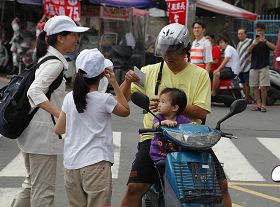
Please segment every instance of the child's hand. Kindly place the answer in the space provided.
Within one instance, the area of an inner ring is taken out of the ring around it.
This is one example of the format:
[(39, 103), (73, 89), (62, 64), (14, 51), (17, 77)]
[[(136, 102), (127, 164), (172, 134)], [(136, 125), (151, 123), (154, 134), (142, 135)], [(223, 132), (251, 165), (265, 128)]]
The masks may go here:
[(104, 74), (107, 79), (108, 79), (109, 83), (113, 86), (116, 84), (117, 84), (116, 78), (114, 73), (113, 70), (109, 69), (105, 69)]
[(175, 121), (169, 120), (165, 120), (160, 123), (163, 125), (167, 125), (169, 127), (173, 127), (177, 126), (177, 122)]

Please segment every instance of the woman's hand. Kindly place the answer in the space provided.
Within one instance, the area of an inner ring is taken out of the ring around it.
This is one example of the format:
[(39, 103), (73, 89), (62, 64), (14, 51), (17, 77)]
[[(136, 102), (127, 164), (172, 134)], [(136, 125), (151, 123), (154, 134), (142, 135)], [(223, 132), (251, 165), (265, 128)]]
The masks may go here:
[(169, 127), (174, 127), (178, 124), (177, 123), (176, 121), (169, 120), (165, 120), (160, 123), (163, 125), (165, 125)]

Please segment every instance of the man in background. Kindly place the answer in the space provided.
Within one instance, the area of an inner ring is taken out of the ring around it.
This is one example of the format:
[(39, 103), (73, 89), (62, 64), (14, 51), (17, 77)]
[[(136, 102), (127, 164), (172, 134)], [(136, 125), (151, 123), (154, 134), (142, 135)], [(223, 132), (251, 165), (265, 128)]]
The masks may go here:
[(193, 34), (195, 38), (195, 39), (192, 43), (191, 51), (190, 52), (190, 59), (192, 63), (207, 70), (209, 73), (211, 69), (212, 55), (212, 47), (210, 42), (204, 37), (204, 33), (206, 29), (205, 24), (201, 22), (197, 21), (192, 24)]
[(237, 47), (237, 51), (239, 55), (240, 61), (240, 73), (239, 75), (240, 81), (243, 85), (243, 89), (245, 96), (246, 99), (248, 103), (252, 103), (252, 99), (250, 96), (249, 77), (249, 72), (251, 64), (250, 55), (247, 50), (248, 46), (252, 43), (252, 39), (247, 38), (247, 30), (244, 28), (239, 28), (238, 31), (238, 37), (239, 41)]

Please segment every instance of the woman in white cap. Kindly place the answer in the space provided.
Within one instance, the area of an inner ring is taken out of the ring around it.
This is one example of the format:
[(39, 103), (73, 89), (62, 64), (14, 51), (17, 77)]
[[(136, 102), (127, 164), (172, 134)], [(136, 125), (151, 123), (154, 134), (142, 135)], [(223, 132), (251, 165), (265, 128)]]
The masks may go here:
[[(70, 207), (96, 207), (107, 206), (111, 205), (112, 185), (111, 166), (114, 162), (113, 139), (111, 120), (111, 113), (121, 117), (125, 117), (129, 115), (130, 111), (128, 103), (120, 89), (113, 71), (107, 68), (107, 61), (101, 53), (96, 49), (84, 49), (78, 56), (76, 60), (76, 73), (73, 86), (73, 91), (68, 93), (65, 97), (62, 107), (62, 111), (54, 128), (55, 133), (60, 134), (65, 133), (64, 156), (64, 163), (65, 171), (64, 178), (65, 187)], [(105, 76), (114, 89), (116, 97), (98, 90), (99, 82)]]
[(50, 59), (45, 62), (36, 70), (35, 79), (27, 93), (30, 103), (32, 107), (39, 107), (39, 109), (33, 118), (29, 125), (18, 139), (18, 145), (23, 154), (27, 175), (23, 185), (22, 191), (18, 194), (15, 202), (13, 206), (36, 207), (46, 206), (50, 207), (54, 206), (55, 183), (57, 160), (57, 155), (63, 153), (63, 141), (59, 139), (57, 135), (52, 130), (53, 123), (51, 115), (58, 118), (65, 93), (65, 83), (60, 79), (59, 87), (55, 89), (51, 96), (50, 101), (46, 95), (52, 83), (59, 80), (58, 77), (62, 77), (64, 68), (68, 67), (67, 62), (63, 55), (67, 52), (74, 52), (79, 38), (77, 33), (86, 31), (90, 28), (77, 26), (73, 20), (66, 16), (56, 16), (49, 19), (44, 26), (44, 31), (41, 32), (37, 40), (36, 55), (39, 62), (49, 56), (54, 56), (58, 59)]

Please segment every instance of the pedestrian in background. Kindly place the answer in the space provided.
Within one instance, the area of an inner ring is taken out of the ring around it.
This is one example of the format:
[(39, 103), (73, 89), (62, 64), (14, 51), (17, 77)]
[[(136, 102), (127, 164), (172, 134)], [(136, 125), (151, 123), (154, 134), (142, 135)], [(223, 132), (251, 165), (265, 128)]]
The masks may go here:
[(211, 63), (211, 69), (209, 74), (211, 79), (213, 78), (213, 72), (218, 68), (222, 61), (221, 52), (220, 46), (216, 45), (215, 40), (215, 36), (212, 34), (209, 33), (205, 35), (205, 38), (209, 40), (212, 46), (212, 57), (213, 61)]
[(252, 44), (248, 47), (247, 51), (251, 54), (251, 66), (249, 74), (249, 83), (252, 88), (253, 86), (254, 97), (256, 102), (256, 106), (250, 110), (255, 111), (267, 112), (266, 111), (267, 87), (270, 86), (269, 69), (269, 64), (270, 50), (275, 50), (276, 46), (265, 38), (265, 24), (258, 22), (255, 27), (256, 33), (255, 39), (253, 40)]
[(216, 95), (216, 91), (218, 88), (220, 81), (220, 79), (232, 79), (236, 77), (239, 74), (240, 70), (239, 56), (235, 48), (234, 48), (230, 45), (229, 44), (228, 40), (224, 37), (223, 37), (219, 39), (219, 45), (222, 50), (224, 50), (224, 58), (222, 62), (217, 69), (213, 72), (213, 76), (212, 93), (211, 95), (214, 96)]
[[(54, 128), (55, 133), (60, 134), (65, 134), (64, 155), (64, 163), (65, 171), (64, 175), (66, 192), (69, 202), (69, 207), (99, 207), (111, 204), (112, 186), (112, 182), (111, 167), (114, 162), (113, 137), (111, 118), (111, 113), (123, 117), (128, 116), (130, 112), (128, 103), (120, 89), (115, 77), (113, 70), (107, 69), (106, 60), (102, 54), (96, 49), (85, 49), (79, 54), (76, 60), (76, 74), (73, 86), (73, 91), (68, 93), (65, 97), (62, 107), (62, 111)], [(99, 82), (105, 76), (114, 89), (116, 95), (115, 99), (111, 94), (98, 91)]]
[(59, 60), (55, 59), (49, 60), (44, 63), (36, 70), (35, 79), (31, 85), (27, 93), (30, 103), (32, 107), (40, 107), (34, 116), (29, 125), (24, 131), (21, 136), (17, 139), (18, 145), (23, 155), (27, 174), (25, 180), (22, 185), (22, 190), (17, 196), (16, 200), (13, 206), (18, 207), (40, 207), (44, 206), (53, 207), (54, 205), (55, 184), (57, 160), (57, 155), (62, 153), (63, 147), (63, 143), (52, 130), (53, 124), (51, 114), (55, 117), (58, 118), (65, 93), (65, 83), (63, 82), (52, 94), (50, 100), (45, 96), (49, 87), (58, 77), (64, 69), (68, 67), (67, 62), (63, 55), (67, 52), (71, 52), (75, 51), (79, 37), (77, 33), (86, 31), (90, 28), (77, 26), (73, 20), (66, 16), (55, 16), (47, 21), (42, 32), (38, 35), (36, 50), (36, 56), (39, 61), (48, 56), (56, 56)]
[(190, 59), (192, 63), (207, 70), (209, 73), (211, 69), (212, 56), (212, 47), (210, 41), (205, 38), (204, 35), (206, 28), (205, 24), (201, 22), (197, 21), (192, 24), (193, 34), (195, 38), (195, 39), (192, 43), (192, 45), (190, 53)]
[(252, 103), (252, 99), (250, 96), (249, 76), (249, 72), (251, 65), (251, 57), (247, 50), (251, 43), (252, 43), (252, 39), (248, 38), (247, 37), (247, 32), (246, 28), (239, 28), (238, 31), (238, 37), (239, 41), (237, 45), (237, 51), (239, 55), (240, 63), (240, 71), (239, 75), (240, 81), (243, 85), (243, 89), (245, 96), (246, 99), (248, 103)]

